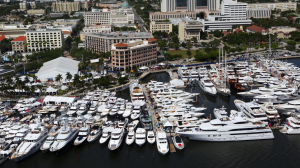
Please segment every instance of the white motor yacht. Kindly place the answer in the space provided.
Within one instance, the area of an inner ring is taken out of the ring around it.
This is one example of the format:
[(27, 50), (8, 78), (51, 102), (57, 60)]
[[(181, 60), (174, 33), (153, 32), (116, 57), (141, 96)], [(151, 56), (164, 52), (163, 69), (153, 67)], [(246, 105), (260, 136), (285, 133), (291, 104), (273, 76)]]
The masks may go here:
[(203, 77), (205, 78), (201, 78), (199, 82), (198, 82), (201, 89), (206, 93), (213, 96), (216, 96), (217, 92), (217, 91), (210, 79), (207, 77)]
[(68, 112), (67, 111), (67, 115), (71, 116), (72, 115), (73, 115), (77, 112), (79, 108), (79, 104), (78, 103), (74, 103), (70, 108)]
[(117, 148), (121, 145), (124, 135), (124, 128), (114, 128), (112, 132), (111, 133), (111, 138), (108, 145), (108, 148), (113, 151), (117, 149), (119, 149)]
[(135, 140), (135, 133), (133, 129), (130, 129), (128, 132), (126, 139), (126, 144), (129, 145), (133, 144), (133, 143)]
[(111, 110), (111, 106), (107, 105), (104, 109), (101, 114), (101, 117), (107, 116), (110, 112)]
[(79, 129), (77, 127), (73, 128), (70, 127), (65, 124), (64, 123), (64, 127), (63, 125), (58, 132), (59, 132), (53, 143), (50, 148), (50, 152), (55, 152), (57, 154), (62, 152), (68, 148), (72, 143), (78, 133)]
[(76, 138), (74, 142), (74, 145), (77, 146), (83, 143), (87, 139), (88, 135), (90, 132), (90, 127), (88, 126), (84, 126), (86, 127), (81, 127), (79, 130), (78, 136)]
[(277, 96), (275, 95), (263, 94), (265, 95), (260, 95), (254, 96), (254, 99), (266, 101), (277, 99)]
[(150, 144), (154, 144), (155, 142), (155, 136), (154, 131), (148, 131), (147, 134), (147, 142)]
[(123, 105), (118, 109), (120, 110), (116, 113), (119, 115), (123, 115), (126, 109), (124, 105)]
[(108, 128), (103, 128), (103, 132), (101, 137), (99, 141), (100, 144), (105, 144), (103, 143), (107, 142), (111, 135), (111, 133), (113, 129), (112, 127), (106, 127)]
[(163, 155), (166, 155), (169, 151), (169, 146), (166, 134), (166, 132), (162, 131), (157, 131), (156, 136), (156, 142), (158, 150), (159, 153)]
[(216, 118), (217, 119), (223, 118), (227, 118), (228, 116), (226, 111), (226, 107), (225, 109), (224, 106), (223, 107), (219, 109), (215, 108), (214, 107), (214, 111), (213, 111)]
[(266, 124), (268, 123), (268, 119), (266, 114), (261, 108), (259, 104), (254, 101), (247, 103), (244, 102), (240, 100), (234, 100), (235, 105), (238, 110), (244, 113), (245, 117), (249, 120), (254, 121), (260, 121)]
[(138, 81), (133, 82), (135, 83), (130, 84), (129, 88), (130, 88), (131, 101), (134, 102), (137, 100), (140, 100), (145, 101), (145, 97), (143, 92), (142, 89), (142, 88)]
[(91, 105), (91, 106), (88, 112), (87, 113), (92, 115), (96, 113), (98, 108), (98, 105), (93, 105), (95, 104)]
[(114, 105), (109, 113), (110, 116), (114, 116), (118, 113), (119, 109), (120, 108), (116, 105)]
[(138, 128), (136, 131), (136, 137), (135, 141), (137, 145), (141, 146), (145, 144), (146, 140), (146, 130), (143, 128)]
[(274, 137), (272, 130), (267, 126), (263, 123), (259, 121), (255, 122), (249, 122), (244, 116), (242, 112), (238, 112), (232, 109), (231, 113), (230, 118), (225, 119), (225, 118), (211, 120), (209, 123), (205, 123), (201, 124), (198, 128), (189, 128), (177, 131), (176, 133), (183, 137), (187, 137), (192, 140), (209, 141), (218, 141), (216, 142), (225, 141), (237, 141), (252, 140), (273, 139)]
[(292, 115), (292, 116), (287, 118), (287, 123), (285, 125), (280, 131), (287, 134), (300, 134), (300, 115), (299, 113), (295, 113), (293, 114)]
[(91, 129), (91, 131), (89, 135), (88, 136), (87, 141), (89, 142), (93, 142), (98, 139), (101, 135), (102, 131), (101, 132), (101, 127), (98, 125), (94, 125)]
[(140, 117), (141, 113), (141, 107), (139, 106), (134, 106), (131, 116), (131, 119), (134, 120), (138, 119)]
[(88, 110), (86, 106), (87, 106), (86, 103), (87, 102), (85, 102), (81, 103), (81, 104), (77, 112), (76, 111), (77, 115), (81, 115), (85, 114)]
[(46, 140), (40, 148), (40, 150), (44, 153), (48, 152), (50, 147), (51, 147), (51, 146), (55, 139), (58, 134), (59, 127), (57, 126), (53, 126), (50, 131), (49, 130), (48, 136)]
[(33, 154), (39, 150), (43, 143), (46, 138), (47, 138), (48, 130), (46, 129), (38, 123), (36, 124), (30, 124), (31, 130), (31, 132), (25, 136), (24, 141), (20, 144), (16, 150), (16, 152), (12, 154), (11, 159), (15, 161), (20, 161), (25, 158)]

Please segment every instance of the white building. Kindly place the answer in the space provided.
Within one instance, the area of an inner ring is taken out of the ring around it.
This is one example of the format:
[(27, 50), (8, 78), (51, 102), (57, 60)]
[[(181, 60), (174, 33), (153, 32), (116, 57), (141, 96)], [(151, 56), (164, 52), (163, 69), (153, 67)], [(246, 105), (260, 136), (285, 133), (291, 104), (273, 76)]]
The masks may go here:
[(102, 9), (104, 10), (100, 10), (96, 12), (85, 12), (84, 18), (85, 22), (85, 25), (94, 25), (98, 24), (109, 25), (111, 24), (111, 15), (110, 11), (106, 8)]
[(270, 18), (271, 14), (271, 10), (268, 8), (249, 8), (251, 9), (247, 9), (247, 19), (254, 18)]
[(292, 10), (295, 11), (297, 10), (297, 2), (293, 2), (289, 1), (289, 2), (270, 3), (258, 3), (248, 4), (248, 8), (250, 9), (257, 8), (269, 8), (271, 10), (276, 10), (274, 9), (282, 11)]
[(223, 17), (223, 20), (246, 20), (246, 17), (247, 3), (237, 3), (237, 1), (235, 0), (223, 0), (221, 6), (221, 15), (227, 16), (228, 17)]
[(27, 49), (28, 52), (39, 51), (42, 49), (47, 49), (45, 48), (53, 49), (62, 47), (63, 43), (63, 39), (62, 30), (50, 29), (46, 29), (45, 27), (40, 29), (34, 30), (30, 30), (26, 31)]
[(220, 0), (207, 0), (207, 7), (209, 11), (213, 11), (221, 9), (220, 8)]

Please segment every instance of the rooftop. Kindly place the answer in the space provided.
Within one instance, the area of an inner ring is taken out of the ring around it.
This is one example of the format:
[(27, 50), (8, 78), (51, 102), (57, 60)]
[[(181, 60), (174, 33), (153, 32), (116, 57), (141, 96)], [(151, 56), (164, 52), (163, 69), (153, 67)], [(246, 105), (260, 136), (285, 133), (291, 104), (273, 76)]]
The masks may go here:
[(14, 42), (21, 41), (25, 41), (26, 40), (26, 36), (20, 36), (11, 41)]
[(119, 44), (115, 44), (114, 46), (119, 47), (124, 47), (128, 46), (128, 44), (122, 43), (117, 43)]
[(5, 35), (1, 35), (3, 36), (0, 36), (0, 41), (4, 40), (5, 39)]
[(267, 29), (265, 29), (261, 27), (254, 25), (252, 25), (245, 28), (255, 32), (261, 32), (266, 31), (264, 32), (269, 32), (269, 30)]

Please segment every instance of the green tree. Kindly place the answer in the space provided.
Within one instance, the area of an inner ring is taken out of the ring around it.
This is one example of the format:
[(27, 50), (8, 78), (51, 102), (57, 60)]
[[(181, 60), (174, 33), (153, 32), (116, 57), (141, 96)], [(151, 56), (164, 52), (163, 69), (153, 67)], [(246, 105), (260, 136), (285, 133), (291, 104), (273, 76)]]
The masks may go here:
[(176, 43), (173, 45), (176, 50), (178, 50), (180, 45), (178, 44), (180, 43)]
[(164, 40), (160, 40), (159, 42), (158, 40), (158, 45), (160, 48), (164, 48), (167, 47), (167, 42)]
[(192, 54), (190, 50), (187, 50), (186, 55), (187, 53), (188, 57), (191, 57)]
[(195, 43), (197, 43), (197, 41), (198, 41), (196, 37), (192, 37), (191, 40), (192, 41)]

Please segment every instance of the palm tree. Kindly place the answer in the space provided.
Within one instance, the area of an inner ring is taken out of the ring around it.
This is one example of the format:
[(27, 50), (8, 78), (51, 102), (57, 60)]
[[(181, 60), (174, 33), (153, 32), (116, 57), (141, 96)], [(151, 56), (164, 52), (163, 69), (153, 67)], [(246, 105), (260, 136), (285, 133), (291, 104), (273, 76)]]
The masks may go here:
[(59, 74), (55, 77), (55, 81), (60, 83), (61, 86), (61, 80), (63, 79), (61, 74)]
[(70, 85), (70, 81), (72, 78), (72, 74), (69, 72), (66, 73), (66, 78), (69, 82)]
[(24, 83), (29, 83), (30, 81), (28, 76), (25, 76), (24, 81)]
[(32, 78), (33, 78), (33, 79), (35, 83), (38, 77), (34, 74)]

